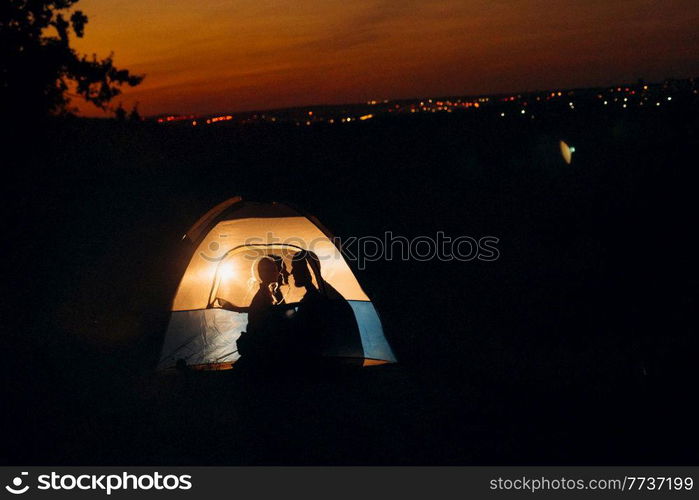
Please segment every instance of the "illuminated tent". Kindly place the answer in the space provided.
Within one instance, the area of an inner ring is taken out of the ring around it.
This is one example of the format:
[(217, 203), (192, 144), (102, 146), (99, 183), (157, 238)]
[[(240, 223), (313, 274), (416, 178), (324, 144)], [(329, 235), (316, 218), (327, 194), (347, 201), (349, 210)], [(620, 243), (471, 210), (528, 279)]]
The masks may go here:
[[(347, 327), (327, 332), (318, 350), (323, 356), (363, 365), (395, 362), (395, 357), (385, 338), (377, 312), (334, 243), (333, 238), (314, 217), (307, 216), (284, 204), (250, 202), (234, 197), (216, 206), (199, 219), (183, 238), (193, 252), (175, 294), (158, 368), (163, 369), (182, 365), (202, 369), (230, 369), (240, 357), (236, 342), (248, 326), (248, 308), (260, 284), (254, 268), (259, 259), (273, 257), (288, 269), (294, 256), (305, 250), (313, 252), (319, 263), (322, 287), (314, 277), (315, 286), (333, 291), (333, 300), (341, 301), (350, 313)], [(293, 278), (280, 288), (288, 316), (292, 316), (304, 297), (305, 289), (293, 285)], [(230, 309), (218, 307), (223, 301), (233, 305)]]

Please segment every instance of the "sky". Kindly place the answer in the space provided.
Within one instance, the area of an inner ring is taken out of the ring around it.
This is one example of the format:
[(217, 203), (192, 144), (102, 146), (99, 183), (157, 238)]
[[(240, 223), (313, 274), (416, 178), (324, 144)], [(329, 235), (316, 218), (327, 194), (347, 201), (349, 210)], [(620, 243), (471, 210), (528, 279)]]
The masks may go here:
[[(82, 53), (106, 56), (113, 52), (116, 65), (147, 76), (140, 86), (128, 89), (113, 102), (129, 109), (136, 101), (142, 114), (205, 114), (309, 105), (363, 102), (368, 100), (495, 93), (611, 84), (638, 80), (659, 81), (667, 77), (699, 76), (699, 2), (695, 0), (201, 0), (82, 0), (75, 6), (89, 16), (84, 38), (75, 40), (75, 48)], [(98, 116), (103, 113), (88, 105), (80, 105), (81, 114)]]

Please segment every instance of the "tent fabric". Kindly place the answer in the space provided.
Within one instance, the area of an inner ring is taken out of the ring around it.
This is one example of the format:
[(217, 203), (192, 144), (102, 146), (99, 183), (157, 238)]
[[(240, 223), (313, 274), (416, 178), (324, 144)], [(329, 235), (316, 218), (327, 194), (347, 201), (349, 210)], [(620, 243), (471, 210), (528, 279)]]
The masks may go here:
[(228, 311), (221, 309), (205, 309), (196, 311), (178, 311), (172, 313), (163, 349), (159, 367), (164, 368), (175, 365), (178, 360), (183, 360), (189, 365), (197, 365), (234, 362), (240, 357), (237, 352), (236, 342), (247, 323), (247, 314)]
[(209, 295), (214, 281), (219, 262), (232, 250), (246, 246), (279, 244), (284, 241), (286, 246), (293, 246), (313, 251), (319, 258), (324, 279), (334, 287), (347, 300), (369, 300), (363, 291), (338, 249), (317, 226), (305, 217), (293, 217), (261, 218), (247, 218), (222, 221), (216, 224), (201, 240), (178, 288), (172, 310), (189, 310), (205, 308), (208, 304)]
[(192, 241), (196, 241), (204, 230), (205, 231), (208, 224), (224, 211), (233, 205), (243, 200), (239, 197), (233, 197), (217, 205), (211, 209), (198, 220), (189, 230), (185, 235), (185, 238), (189, 238)]
[[(259, 287), (256, 265), (260, 258), (274, 257), (289, 269), (293, 256), (306, 249), (317, 256), (320, 266), (321, 284), (314, 279), (314, 288), (331, 291), (335, 300), (346, 303), (334, 311), (346, 311), (349, 316), (345, 326), (331, 329), (318, 349), (323, 356), (365, 359), (365, 365), (377, 362), (396, 362), (395, 357), (385, 337), (377, 312), (334, 243), (331, 234), (314, 218), (303, 215), (297, 210), (279, 203), (259, 203), (244, 201), (237, 197), (219, 204), (204, 215), (184, 236), (193, 246), (193, 252), (173, 300), (170, 318), (158, 367), (169, 368), (182, 361), (191, 366), (219, 366), (226, 363), (235, 363), (240, 357), (235, 343), (248, 326), (247, 308)], [(293, 286), (290, 282), (279, 287), (286, 305), (285, 314), (292, 317), (298, 310), (306, 289)], [(236, 311), (217, 307), (222, 299), (235, 306)]]
[(389, 345), (385, 338), (379, 317), (373, 305), (370, 301), (348, 301), (354, 312), (360, 333), (364, 357), (368, 359), (379, 360), (395, 361), (395, 358)]
[[(219, 309), (207, 309), (196, 311), (177, 311), (172, 314), (159, 368), (173, 367), (180, 358), (190, 365), (197, 365), (227, 363), (235, 363), (240, 357), (237, 351), (236, 342), (247, 323), (247, 314)], [(353, 358), (362, 357), (373, 360), (395, 361), (392, 351), (384, 336), (380, 321), (372, 303), (368, 301), (348, 301), (355, 315), (361, 338), (361, 349), (352, 351), (352, 346), (335, 343), (321, 352), (325, 356)]]

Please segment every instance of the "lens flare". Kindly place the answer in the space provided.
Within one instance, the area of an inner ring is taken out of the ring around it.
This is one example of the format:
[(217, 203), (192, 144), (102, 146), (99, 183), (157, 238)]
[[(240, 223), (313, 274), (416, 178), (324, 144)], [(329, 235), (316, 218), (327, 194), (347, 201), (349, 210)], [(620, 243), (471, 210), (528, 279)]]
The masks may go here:
[(570, 146), (562, 140), (559, 141), (560, 151), (562, 156), (566, 164), (571, 164), (572, 160), (572, 156), (575, 151), (575, 148)]

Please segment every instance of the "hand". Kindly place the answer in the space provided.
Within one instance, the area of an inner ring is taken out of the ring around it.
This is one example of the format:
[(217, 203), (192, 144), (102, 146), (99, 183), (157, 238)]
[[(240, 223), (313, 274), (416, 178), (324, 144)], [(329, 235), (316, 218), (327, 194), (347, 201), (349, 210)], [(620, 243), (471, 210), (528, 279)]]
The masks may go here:
[(216, 297), (218, 298), (214, 299), (217, 300), (219, 305), (218, 306), (218, 307), (223, 308), (230, 308), (234, 307), (233, 304), (228, 301), (224, 299)]

